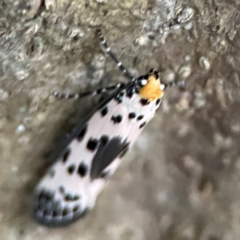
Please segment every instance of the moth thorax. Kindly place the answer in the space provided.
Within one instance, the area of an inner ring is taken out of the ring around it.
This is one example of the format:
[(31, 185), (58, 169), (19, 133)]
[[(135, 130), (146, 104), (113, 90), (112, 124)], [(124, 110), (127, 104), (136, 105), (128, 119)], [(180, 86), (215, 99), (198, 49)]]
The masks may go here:
[(147, 81), (146, 85), (141, 88), (139, 93), (141, 97), (141, 98), (146, 99), (149, 101), (152, 101), (163, 97), (164, 93), (164, 88), (163, 90), (162, 85), (160, 79), (155, 77), (154, 75), (150, 75), (147, 80)]

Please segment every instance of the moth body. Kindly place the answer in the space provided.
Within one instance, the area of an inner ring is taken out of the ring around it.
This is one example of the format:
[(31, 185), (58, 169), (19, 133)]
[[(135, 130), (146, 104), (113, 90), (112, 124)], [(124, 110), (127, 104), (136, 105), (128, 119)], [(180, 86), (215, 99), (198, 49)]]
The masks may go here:
[[(148, 122), (154, 117), (156, 110), (159, 106), (164, 93), (165, 86), (161, 82), (156, 71), (150, 70), (147, 74), (136, 78), (130, 77), (130, 81), (126, 85), (122, 84), (118, 84), (113, 94), (103, 100), (77, 127), (70, 137), (64, 148), (60, 150), (55, 162), (44, 176), (35, 189), (33, 213), (35, 219), (42, 224), (49, 226), (59, 226), (68, 224), (83, 216), (86, 212), (94, 207), (97, 197), (105, 185), (109, 178), (115, 171), (121, 162), (124, 156), (132, 146)], [(118, 66), (129, 79), (130, 75), (121, 63), (117, 61), (115, 55), (114, 56)], [(110, 50), (105, 41), (99, 32), (103, 45), (109, 53)], [(76, 95), (71, 94), (66, 97), (76, 98)], [(78, 94), (77, 96), (84, 96), (89, 94)], [(106, 92), (98, 90), (94, 93)], [(56, 96), (65, 97), (62, 95), (55, 94)]]

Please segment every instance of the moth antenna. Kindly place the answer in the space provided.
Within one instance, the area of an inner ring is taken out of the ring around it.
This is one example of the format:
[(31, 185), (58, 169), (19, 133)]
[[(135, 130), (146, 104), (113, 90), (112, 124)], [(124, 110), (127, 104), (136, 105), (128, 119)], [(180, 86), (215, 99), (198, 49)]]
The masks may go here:
[(111, 58), (117, 65), (119, 68), (127, 78), (131, 81), (135, 81), (135, 79), (130, 73), (127, 69), (122, 63), (123, 62), (120, 62), (116, 56), (111, 50), (111, 49), (108, 45), (105, 38), (104, 37), (100, 29), (97, 29), (96, 31), (100, 39), (101, 43), (101, 44), (104, 48), (105, 50)]
[(88, 91), (81, 93), (60, 93), (56, 91), (52, 93), (56, 98), (61, 99), (77, 99), (92, 95), (93, 96), (104, 93), (105, 92), (115, 90), (122, 88), (124, 88), (125, 84), (123, 83), (119, 83), (116, 85), (114, 85), (103, 88), (100, 88), (96, 90), (92, 91)]

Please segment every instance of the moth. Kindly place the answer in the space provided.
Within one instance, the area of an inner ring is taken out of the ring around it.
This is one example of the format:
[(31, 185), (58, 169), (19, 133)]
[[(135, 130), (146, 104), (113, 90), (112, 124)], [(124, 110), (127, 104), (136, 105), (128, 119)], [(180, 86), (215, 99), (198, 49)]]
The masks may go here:
[[(126, 84), (120, 83), (115, 86), (99, 89), (96, 91), (79, 94), (63, 94), (55, 93), (56, 97), (61, 98), (78, 98), (89, 95), (104, 94), (100, 102), (78, 125), (70, 135), (65, 145), (56, 156), (56, 160), (36, 187), (34, 194), (33, 211), (33, 215), (36, 221), (47, 226), (61, 226), (70, 224), (83, 216), (94, 207), (97, 197), (107, 182), (109, 178), (116, 170), (125, 155), (137, 139), (139, 135), (150, 120), (154, 117), (155, 113), (159, 106), (164, 95), (164, 91), (169, 85), (161, 82), (157, 71), (151, 70), (146, 74), (136, 78), (135, 79), (117, 58), (108, 45), (100, 30), (96, 31), (105, 50), (110, 56), (124, 74), (129, 81)], [(107, 96), (106, 92), (111, 90), (114, 92)]]

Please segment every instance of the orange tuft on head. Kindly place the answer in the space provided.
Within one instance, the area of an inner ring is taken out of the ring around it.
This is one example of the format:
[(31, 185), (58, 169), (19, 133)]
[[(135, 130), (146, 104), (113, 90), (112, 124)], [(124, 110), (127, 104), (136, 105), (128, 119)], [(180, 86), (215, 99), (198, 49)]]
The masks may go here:
[(164, 91), (160, 89), (161, 83), (160, 79), (155, 77), (154, 75), (150, 75), (147, 80), (147, 84), (141, 88), (139, 93), (141, 97), (141, 98), (146, 99), (149, 101), (152, 101), (163, 97), (164, 93)]

